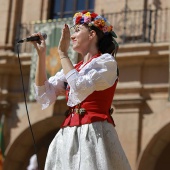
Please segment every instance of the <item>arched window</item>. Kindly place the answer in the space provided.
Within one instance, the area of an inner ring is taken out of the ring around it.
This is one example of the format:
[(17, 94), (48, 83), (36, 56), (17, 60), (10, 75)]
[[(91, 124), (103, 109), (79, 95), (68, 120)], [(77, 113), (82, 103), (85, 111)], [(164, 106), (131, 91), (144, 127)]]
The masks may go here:
[(63, 18), (73, 17), (73, 14), (78, 11), (89, 10), (87, 11), (93, 12), (94, 10), (94, 0), (52, 0), (51, 7), (51, 12), (50, 19), (54, 19)]

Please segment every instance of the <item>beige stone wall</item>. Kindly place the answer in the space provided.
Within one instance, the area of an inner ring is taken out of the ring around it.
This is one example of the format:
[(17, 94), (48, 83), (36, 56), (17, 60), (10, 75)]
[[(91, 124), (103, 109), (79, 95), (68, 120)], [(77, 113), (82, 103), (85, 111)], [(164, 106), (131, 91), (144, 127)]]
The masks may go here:
[(0, 46), (4, 45), (5, 41), (6, 35), (5, 33), (7, 32), (3, 31), (7, 29), (8, 15), (8, 11), (9, 1), (7, 0), (5, 1), (1, 1), (0, 4), (0, 17), (1, 15), (0, 20), (0, 26), (1, 24), (0, 29), (0, 38), (1, 36), (0, 42)]
[[(104, 0), (106, 1), (100, 0), (96, 0), (95, 3), (95, 10), (97, 13), (101, 13), (102, 9), (105, 13), (110, 13), (123, 11), (125, 8), (125, 4), (126, 0)], [(136, 9), (134, 10), (140, 10), (144, 8), (144, 1), (142, 0), (127, 0), (128, 9), (132, 10)]]
[[(170, 7), (170, 1), (169, 0), (148, 0), (148, 7), (155, 8), (155, 5), (158, 5), (160, 7), (164, 9), (164, 8), (169, 8)], [(158, 4), (159, 4), (159, 5)]]
[[(124, 10), (125, 9), (125, 5), (127, 2), (128, 10), (143, 10), (144, 8), (144, 4), (145, 0), (104, 0), (106, 1), (100, 0), (96, 0), (95, 3), (95, 11), (100, 14), (101, 14), (102, 10), (106, 13), (119, 12)], [(151, 9), (155, 9), (155, 4), (159, 4), (159, 7), (163, 9), (165, 8), (169, 8), (170, 6), (170, 1), (168, 0), (147, 0), (147, 7)]]
[(46, 0), (35, 0), (37, 1), (31, 0), (24, 0), (23, 3), (22, 21), (22, 23), (29, 23), (33, 21), (47, 20), (48, 18), (49, 11), (50, 1)]
[(124, 0), (106, 0), (104, 1), (100, 0), (96, 0), (95, 3), (95, 12), (100, 13), (100, 15), (102, 10), (105, 12), (111, 12), (115, 11), (116, 12), (120, 11), (120, 9), (124, 9)]
[(0, 49), (2, 49), (6, 46), (12, 46), (12, 37), (14, 33), (14, 22), (15, 12), (16, 12), (15, 10), (16, 0), (10, 2), (10, 0), (5, 0), (7, 1), (1, 1), (0, 4), (0, 34), (1, 38), (0, 41)]
[(12, 49), (14, 45), (15, 41), (15, 38), (17, 30), (17, 25), (21, 23), (30, 23), (31, 21), (46, 20), (48, 16), (49, 10), (48, 12), (49, 7), (49, 3), (50, 4), (48, 0), (36, 0), (38, 1), (28, 0), (3, 0), (1, 1), (0, 2), (0, 38), (1, 36), (0, 43), (0, 50), (8, 49)]

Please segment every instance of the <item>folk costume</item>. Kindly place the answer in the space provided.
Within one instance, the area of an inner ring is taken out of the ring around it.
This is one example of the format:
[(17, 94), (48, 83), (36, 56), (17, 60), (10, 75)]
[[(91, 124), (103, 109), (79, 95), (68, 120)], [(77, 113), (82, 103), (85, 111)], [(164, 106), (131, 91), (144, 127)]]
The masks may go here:
[[(36, 98), (38, 102), (42, 105), (42, 109), (47, 108), (51, 103), (55, 102), (57, 96), (66, 94), (67, 104), (69, 108), (67, 112), (66, 117), (59, 131), (51, 143), (48, 152), (45, 165), (45, 170), (131, 170), (130, 166), (118, 138), (115, 128), (115, 124), (111, 115), (111, 105), (118, 80), (117, 69), (117, 63), (115, 59), (112, 55), (107, 53), (103, 54), (100, 53), (93, 56), (87, 63), (81, 62), (75, 65), (74, 69), (70, 71), (65, 75), (62, 70), (45, 82), (43, 86), (35, 86)], [(79, 20), (76, 17), (80, 19), (80, 13), (75, 17), (75, 25)], [(97, 17), (94, 13), (92, 17)], [(84, 14), (81, 14), (82, 18)]]

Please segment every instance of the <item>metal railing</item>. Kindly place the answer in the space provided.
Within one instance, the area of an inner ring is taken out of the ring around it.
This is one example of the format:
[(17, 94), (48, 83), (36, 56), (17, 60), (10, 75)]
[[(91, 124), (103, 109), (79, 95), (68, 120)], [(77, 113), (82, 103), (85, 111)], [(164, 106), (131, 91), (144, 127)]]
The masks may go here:
[(170, 18), (170, 9), (166, 8), (168, 9), (145, 10), (141, 10), (129, 11), (131, 10), (115, 13), (103, 14), (112, 24), (114, 27), (115, 32), (119, 35), (119, 43), (123, 44), (127, 43), (154, 42), (152, 43), (161, 42), (169, 42), (170, 38), (168, 31), (170, 27), (170, 25), (168, 25), (168, 22)]
[[(170, 40), (170, 36), (168, 32), (169, 29), (170, 31), (170, 25), (168, 21), (170, 20), (170, 9), (166, 8), (168, 9), (145, 10), (137, 10), (133, 11), (129, 10), (116, 13), (107, 13), (101, 14), (106, 18), (107, 18), (109, 22), (113, 25), (114, 29), (114, 30), (118, 36), (117, 40), (119, 44), (136, 43), (150, 42), (154, 43), (161, 42), (169, 42)], [(16, 40), (17, 41), (22, 38), (28, 36), (33, 33), (35, 29), (34, 30), (35, 25), (39, 24), (42, 27), (46, 25), (47, 24), (51, 23), (51, 25), (56, 24), (57, 24), (57, 20), (49, 20), (51, 21), (42, 22), (31, 24), (23, 24), (19, 25), (17, 31), (18, 29)], [(22, 47), (21, 52), (30, 52), (31, 49), (29, 45)], [(70, 19), (68, 19), (69, 24), (70, 23)], [(64, 21), (67, 22), (67, 19)]]

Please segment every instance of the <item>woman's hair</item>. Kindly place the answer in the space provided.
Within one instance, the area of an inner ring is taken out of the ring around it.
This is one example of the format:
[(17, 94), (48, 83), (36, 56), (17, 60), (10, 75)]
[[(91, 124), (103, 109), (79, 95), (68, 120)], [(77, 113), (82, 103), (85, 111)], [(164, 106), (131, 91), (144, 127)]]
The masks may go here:
[[(106, 34), (104, 33), (96, 27), (92, 25), (93, 26), (88, 26), (87, 24), (83, 24), (86, 28), (90, 30), (94, 30), (96, 33), (98, 39), (97, 44), (96, 43), (98, 49), (102, 54), (107, 53), (111, 54), (112, 56), (116, 57), (116, 54), (118, 50), (118, 46), (115, 43), (115, 41), (112, 34), (110, 33), (106, 33)], [(117, 67), (117, 76), (119, 76), (119, 70)]]
[(113, 41), (113, 37), (111, 33), (107, 33), (105, 34), (96, 27), (95, 26), (91, 26), (91, 29), (95, 31), (97, 35), (98, 39), (98, 41), (97, 46), (100, 52), (103, 53), (109, 53), (111, 54), (115, 49), (115, 45)]
[(90, 30), (94, 30), (96, 32), (98, 40), (96, 45), (97, 45), (98, 50), (102, 53), (105, 53), (114, 54), (114, 53), (116, 49), (116, 47), (114, 43), (112, 34), (110, 33), (106, 33), (106, 34), (104, 33), (96, 27), (94, 26), (90, 26), (90, 28), (89, 26)]

